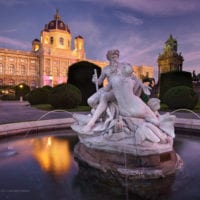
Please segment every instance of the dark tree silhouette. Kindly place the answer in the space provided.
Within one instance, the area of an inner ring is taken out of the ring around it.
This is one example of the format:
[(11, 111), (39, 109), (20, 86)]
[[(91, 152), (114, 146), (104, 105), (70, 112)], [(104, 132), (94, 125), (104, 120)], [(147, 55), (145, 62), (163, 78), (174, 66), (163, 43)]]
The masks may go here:
[(72, 65), (69, 67), (68, 76), (68, 83), (74, 85), (80, 89), (82, 96), (82, 100), (81, 105), (89, 105), (87, 104), (87, 100), (96, 90), (95, 85), (92, 81), (92, 77), (94, 73), (94, 69), (96, 69), (98, 76), (99, 76), (101, 72), (101, 68), (98, 66), (94, 64), (87, 61), (82, 61)]

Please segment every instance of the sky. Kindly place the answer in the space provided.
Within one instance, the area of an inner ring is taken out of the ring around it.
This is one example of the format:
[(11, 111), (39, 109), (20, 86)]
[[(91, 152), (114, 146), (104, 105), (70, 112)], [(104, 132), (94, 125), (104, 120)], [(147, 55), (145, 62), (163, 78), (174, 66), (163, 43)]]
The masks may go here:
[(159, 53), (163, 53), (163, 46), (171, 33), (178, 43), (178, 53), (181, 52), (184, 58), (183, 67), (184, 71), (195, 71), (200, 74), (200, 0), (6, 0), (8, 1), (0, 0), (0, 48), (18, 49), (27, 51), (31, 51), (31, 43), (33, 39), (40, 38), (40, 32), (49, 21), (53, 20), (57, 8), (62, 21), (69, 26), (73, 38), (81, 34), (85, 41), (86, 58), (91, 59), (106, 61), (106, 54), (109, 49), (120, 49), (120, 62), (128, 62), (134, 65), (141, 65), (154, 66), (155, 76), (156, 79), (158, 69), (157, 60)]

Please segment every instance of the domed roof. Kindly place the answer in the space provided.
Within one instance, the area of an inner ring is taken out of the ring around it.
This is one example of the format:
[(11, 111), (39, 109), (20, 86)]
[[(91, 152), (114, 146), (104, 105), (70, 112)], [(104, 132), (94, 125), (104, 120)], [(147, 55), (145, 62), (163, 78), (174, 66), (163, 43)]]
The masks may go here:
[(40, 40), (36, 38), (31, 42), (40, 42)]
[(59, 16), (58, 10), (56, 10), (56, 14), (54, 16), (54, 20), (50, 21), (45, 27), (45, 29), (46, 31), (56, 29), (67, 31), (70, 33), (70, 30), (68, 26), (66, 25), (65, 24), (61, 19), (60, 14)]
[(76, 36), (75, 39), (81, 38), (79, 39), (85, 39), (80, 35)]

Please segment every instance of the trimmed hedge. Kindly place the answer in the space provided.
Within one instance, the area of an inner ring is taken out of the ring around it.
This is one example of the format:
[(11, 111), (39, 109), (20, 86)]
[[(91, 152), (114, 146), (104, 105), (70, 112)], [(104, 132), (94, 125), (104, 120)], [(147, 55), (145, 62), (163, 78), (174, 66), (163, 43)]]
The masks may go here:
[(94, 73), (94, 69), (96, 69), (98, 76), (101, 74), (101, 68), (98, 66), (94, 64), (87, 61), (82, 61), (74, 64), (69, 67), (68, 76), (68, 83), (73, 85), (80, 89), (82, 96), (82, 100), (80, 105), (88, 105), (87, 103), (87, 99), (93, 94), (96, 92), (95, 84), (92, 81), (92, 77)]
[(170, 72), (161, 74), (160, 82), (159, 86), (160, 85), (159, 97), (162, 102), (164, 101), (164, 96), (167, 91), (171, 88), (178, 86), (186, 86), (192, 88), (192, 76), (190, 72), (184, 72), (186, 71), (179, 72), (175, 71), (177, 72)]
[(82, 97), (81, 94), (80, 90), (75, 86), (71, 84), (67, 84), (63, 83), (63, 84), (58, 85), (51, 89), (49, 96), (49, 103), (53, 106), (51, 107), (58, 108), (74, 108), (78, 106), (81, 102)]
[(1, 96), (1, 100), (6, 100), (10, 101), (17, 100), (15, 95), (13, 94), (6, 94)]
[(48, 103), (48, 96), (50, 92), (50, 91), (44, 88), (39, 88), (32, 90), (29, 94), (28, 96), (27, 94), (27, 99), (31, 105), (43, 104)]
[(192, 109), (197, 105), (198, 101), (198, 97), (196, 93), (194, 92), (192, 88), (185, 86), (178, 86), (170, 89), (165, 93), (164, 97), (164, 101), (168, 106), (171, 109), (177, 109), (181, 108)]

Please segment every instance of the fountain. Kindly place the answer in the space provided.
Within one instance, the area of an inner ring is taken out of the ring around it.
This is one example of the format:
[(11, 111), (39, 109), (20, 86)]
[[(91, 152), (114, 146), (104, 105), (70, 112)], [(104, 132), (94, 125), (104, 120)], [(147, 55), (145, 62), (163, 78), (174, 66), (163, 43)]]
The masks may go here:
[[(86, 115), (82, 114), (73, 114), (75, 122), (71, 127), (78, 135), (80, 142), (75, 146), (74, 153), (75, 158), (79, 164), (80, 172), (88, 178), (88, 175), (95, 177), (98, 181), (110, 186), (120, 187), (144, 197), (151, 197), (156, 193), (162, 192), (163, 189), (172, 184), (173, 178), (177, 171), (181, 169), (183, 165), (183, 161), (173, 149), (173, 141), (175, 136), (174, 129), (175, 116), (168, 113), (160, 115), (158, 111), (160, 107), (160, 103), (159, 99), (153, 98), (149, 100), (147, 104), (142, 101), (139, 97), (142, 91), (149, 96), (150, 93), (149, 88), (134, 76), (131, 65), (127, 63), (118, 63), (119, 54), (119, 50), (111, 50), (106, 54), (110, 64), (104, 68), (99, 79), (94, 73), (93, 81), (96, 85), (97, 92), (88, 99), (88, 103), (92, 108), (91, 113)], [(99, 90), (97, 86), (101, 84), (107, 76), (108, 84)]]

